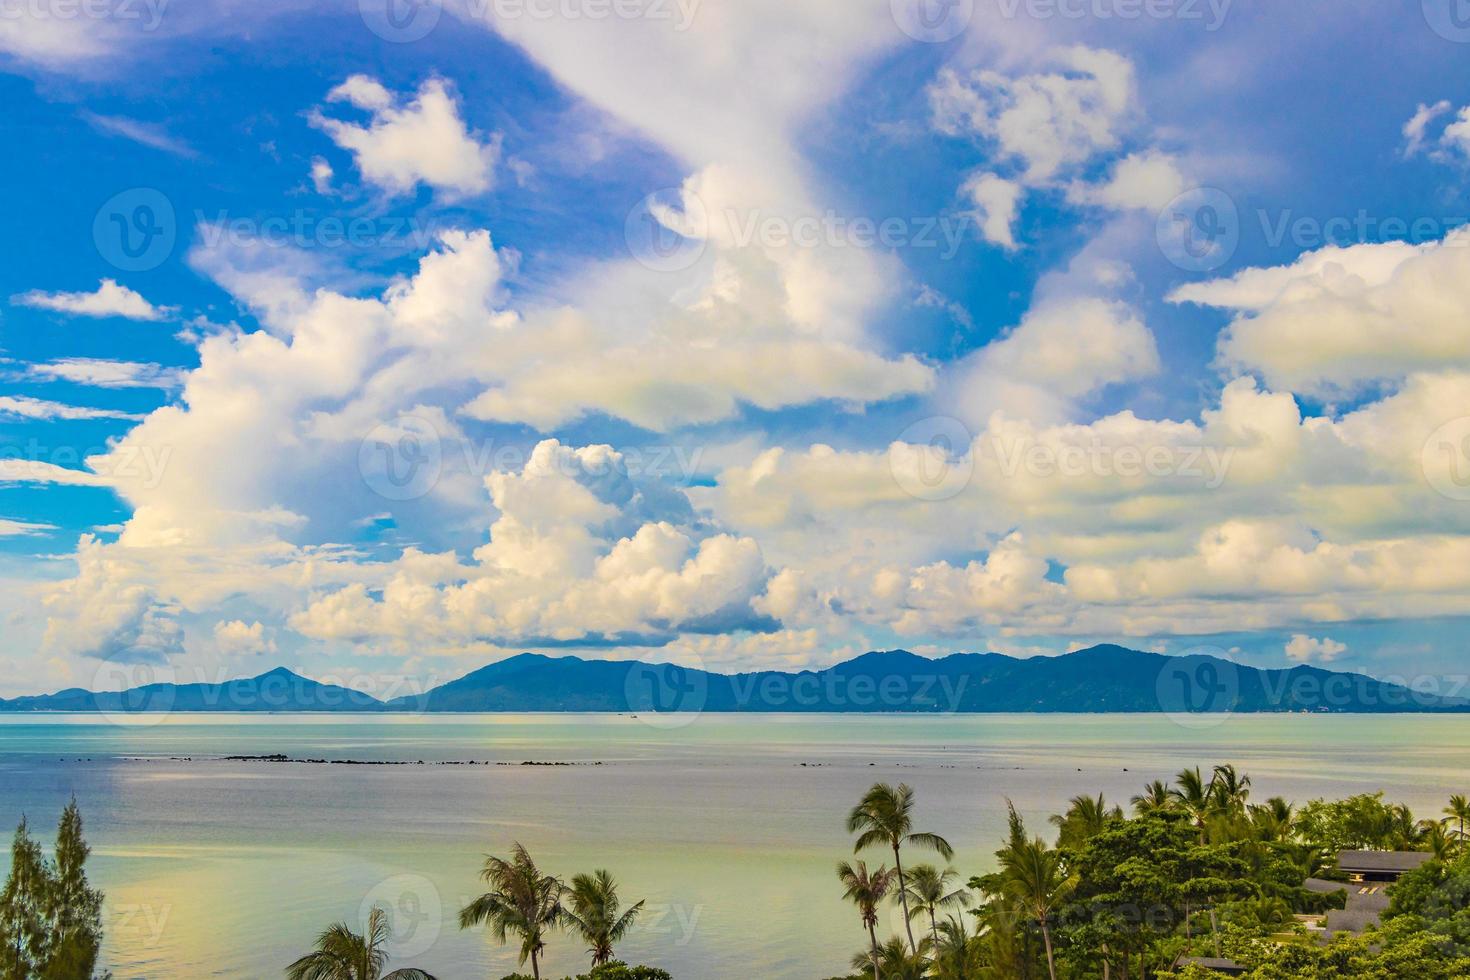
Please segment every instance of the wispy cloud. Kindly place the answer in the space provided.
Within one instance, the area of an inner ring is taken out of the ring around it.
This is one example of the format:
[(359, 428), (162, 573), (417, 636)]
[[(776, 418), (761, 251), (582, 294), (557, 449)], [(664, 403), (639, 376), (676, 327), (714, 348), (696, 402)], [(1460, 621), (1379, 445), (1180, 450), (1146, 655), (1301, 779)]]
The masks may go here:
[(40, 523), (30, 523), (0, 518), (0, 538), (36, 535), (57, 529), (55, 525)]
[(0, 396), (0, 417), (9, 416), (37, 420), (90, 420), (111, 419), (136, 421), (142, 419), (143, 415), (115, 410), (72, 405), (24, 396)]
[(88, 358), (68, 358), (46, 363), (30, 365), (26, 374), (35, 379), (50, 381), (64, 381), (101, 388), (148, 388), (173, 389), (181, 386), (184, 372), (181, 368), (167, 367), (155, 363), (133, 362)]
[(83, 110), (81, 117), (99, 131), (128, 139), (136, 143), (189, 159), (198, 157), (197, 151), (183, 141), (171, 135), (159, 125), (125, 117), (101, 115)]

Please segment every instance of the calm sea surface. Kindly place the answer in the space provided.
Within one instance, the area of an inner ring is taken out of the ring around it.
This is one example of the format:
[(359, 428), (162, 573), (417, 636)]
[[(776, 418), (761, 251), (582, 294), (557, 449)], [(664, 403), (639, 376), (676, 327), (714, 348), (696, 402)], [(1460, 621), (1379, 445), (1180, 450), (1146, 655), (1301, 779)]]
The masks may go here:
[[(682, 727), (655, 727), (653, 718), (606, 715), (484, 715), (423, 717), (179, 715), (148, 724), (115, 725), (96, 716), (0, 716), (0, 823), (11, 828), (24, 812), (48, 838), (64, 801), (76, 794), (94, 850), (91, 876), (107, 893), (105, 965), (124, 978), (275, 978), (333, 920), (353, 922), (374, 901), (393, 910), (398, 966), (417, 965), (444, 979), (499, 977), (515, 968), (515, 952), (457, 927), (457, 909), (476, 891), (482, 855), (522, 842), (545, 868), (564, 877), (605, 866), (650, 910), (619, 954), (668, 968), (681, 980), (709, 978), (820, 978), (839, 973), (864, 938), (856, 914), (842, 902), (832, 869), (851, 853), (842, 818), (874, 780), (907, 781), (920, 795), (919, 825), (949, 837), (964, 877), (989, 868), (1003, 832), (1005, 797), (1012, 799), (1037, 829), (1074, 794), (1102, 792), (1123, 805), (1144, 783), (1187, 766), (1232, 762), (1253, 776), (1256, 797), (1282, 794), (1297, 801), (1382, 789), (1423, 816), (1436, 815), (1451, 792), (1470, 792), (1470, 716), (1237, 716), (1206, 728), (1183, 727), (1162, 716), (704, 716)], [(545, 976), (586, 969), (581, 943), (562, 935), (552, 941)], [(276, 754), (305, 758), (411, 762), (401, 767), (224, 761), (222, 756)], [(527, 761), (583, 763), (562, 767), (518, 765)], [(432, 765), (472, 761), (517, 765)]]

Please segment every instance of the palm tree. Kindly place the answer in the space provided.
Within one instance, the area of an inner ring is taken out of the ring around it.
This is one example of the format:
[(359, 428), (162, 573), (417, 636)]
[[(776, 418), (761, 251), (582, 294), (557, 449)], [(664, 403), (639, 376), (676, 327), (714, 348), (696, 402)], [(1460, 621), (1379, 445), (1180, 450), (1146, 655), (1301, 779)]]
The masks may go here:
[(938, 925), (938, 932), (933, 951), (933, 962), (936, 980), (978, 980), (986, 968), (982, 949), (975, 937), (969, 934), (962, 919), (951, 915)]
[(1141, 794), (1133, 796), (1130, 801), (1137, 815), (1144, 816), (1166, 809), (1173, 805), (1174, 797), (1165, 783), (1161, 780), (1155, 780), (1145, 786)]
[(488, 923), (496, 940), (503, 944), (512, 933), (521, 939), (519, 963), (531, 962), (534, 977), (539, 980), (539, 955), (544, 950), (546, 933), (562, 923), (565, 913), (562, 903), (565, 887), (557, 877), (542, 874), (526, 850), (516, 842), (510, 861), (488, 855), (480, 875), (492, 889), (470, 902), (460, 912), (460, 929)]
[(854, 902), (858, 906), (864, 926), (870, 935), (871, 963), (875, 980), (880, 980), (880, 963), (879, 946), (875, 931), (878, 918), (878, 908), (891, 889), (895, 877), (894, 872), (881, 866), (870, 872), (864, 862), (858, 860), (854, 865), (844, 861), (838, 865), (837, 872), (839, 879), (846, 888), (844, 899)]
[(1205, 843), (1205, 821), (1213, 802), (1213, 784), (1206, 784), (1198, 767), (1180, 771), (1176, 776), (1177, 788), (1171, 791), (1174, 798), (1189, 816), (1200, 835), (1200, 843)]
[(1457, 822), (1456, 836), (1462, 841), (1466, 839), (1466, 822), (1470, 820), (1470, 802), (1465, 795), (1458, 794), (1451, 797), (1448, 806), (1442, 811), (1446, 814), (1445, 822)]
[(1058, 847), (1078, 847), (1105, 829), (1111, 821), (1123, 819), (1123, 811), (1116, 806), (1109, 810), (1103, 795), (1099, 794), (1096, 798), (1081, 796), (1073, 797), (1065, 814), (1051, 816), (1050, 821), (1059, 828)]
[[(1063, 872), (1060, 852), (1048, 848), (1041, 837), (1031, 840), (1015, 841), (999, 854), (1004, 889), (1007, 897), (1021, 906), (1041, 928), (1051, 980), (1057, 980), (1050, 930), (1050, 920), (1053, 910), (1076, 886), (1077, 882)], [(1011, 806), (1013, 824), (1017, 819)]]
[(1236, 813), (1243, 810), (1250, 794), (1251, 778), (1247, 775), (1239, 774), (1233, 765), (1227, 764), (1214, 767), (1210, 785), (1210, 790), (1219, 808), (1227, 812)]
[(566, 922), (579, 933), (589, 945), (588, 951), (592, 956), (591, 966), (595, 968), (612, 960), (614, 944), (626, 936), (643, 908), (644, 901), (639, 901), (620, 914), (620, 904), (616, 883), (608, 871), (599, 869), (591, 875), (579, 874), (574, 877), (567, 898), (571, 908), (564, 914)]
[(382, 908), (375, 906), (370, 910), (364, 935), (352, 932), (346, 923), (337, 923), (325, 930), (317, 939), (314, 951), (290, 964), (286, 970), (287, 980), (436, 980), (428, 972), (415, 968), (405, 968), (383, 975), (388, 956), (384, 947), (391, 935), (386, 913)]
[(901, 862), (900, 847), (905, 843), (933, 849), (948, 861), (953, 857), (953, 849), (943, 837), (930, 833), (913, 832), (912, 815), (915, 792), (904, 783), (896, 788), (888, 784), (878, 783), (873, 785), (848, 816), (847, 831), (860, 834), (853, 849), (855, 853), (875, 844), (885, 844), (892, 848), (910, 950), (916, 954), (918, 948), (912, 932), (905, 874)]
[(875, 977), (882, 976), (892, 980), (928, 980), (930, 963), (928, 956), (931, 944), (927, 937), (921, 941), (917, 950), (911, 953), (904, 945), (902, 939), (895, 936), (886, 943), (868, 952), (856, 954), (851, 960), (853, 968), (864, 971), (872, 968)]
[(920, 864), (910, 870), (906, 887), (907, 897), (912, 907), (911, 915), (916, 916), (927, 913), (931, 926), (931, 935), (935, 943), (939, 942), (937, 912), (942, 909), (966, 906), (970, 899), (964, 887), (949, 892), (949, 884), (959, 875), (950, 867), (941, 871), (931, 864)]

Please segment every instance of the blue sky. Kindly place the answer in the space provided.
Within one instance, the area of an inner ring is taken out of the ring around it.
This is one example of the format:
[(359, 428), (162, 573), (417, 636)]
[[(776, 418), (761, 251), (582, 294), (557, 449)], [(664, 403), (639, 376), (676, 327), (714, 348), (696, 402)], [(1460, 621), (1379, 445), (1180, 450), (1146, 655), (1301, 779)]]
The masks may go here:
[(1268, 666), (1310, 661), (1405, 676), (1459, 674), (1470, 599), (1470, 237), (1470, 49), (1453, 4), (1178, 4), (999, 2), (935, 6), (941, 41), (913, 29), (917, 0), (733, 4), (726, 0), (524, 3), (375, 4), (113, 3), (80, 17), (59, 3), (7, 7), (0, 29), (8, 245), (0, 274), (1, 694), (132, 679), (134, 672), (255, 673), (280, 661), (317, 675), (446, 677), (524, 649), (676, 660), (719, 668), (822, 665), (874, 647), (1051, 654), (1100, 640), (1175, 652), (1206, 644)]

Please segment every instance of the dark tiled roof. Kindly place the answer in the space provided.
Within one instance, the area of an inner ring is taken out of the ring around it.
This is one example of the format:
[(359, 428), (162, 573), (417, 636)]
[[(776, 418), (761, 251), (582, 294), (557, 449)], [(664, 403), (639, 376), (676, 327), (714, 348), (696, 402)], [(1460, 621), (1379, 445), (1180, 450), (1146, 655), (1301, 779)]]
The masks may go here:
[(1347, 897), (1346, 909), (1350, 911), (1371, 911), (1380, 913), (1388, 909), (1390, 902), (1387, 892), (1382, 890), (1366, 893), (1360, 893), (1350, 890)]
[(1349, 883), (1333, 881), (1316, 878), (1307, 878), (1303, 884), (1304, 889), (1312, 892), (1324, 894), (1330, 894), (1336, 891), (1355, 887)]
[(1381, 920), (1378, 910), (1349, 908), (1342, 910), (1333, 910), (1328, 912), (1324, 925), (1325, 930), (1329, 933), (1346, 932), (1360, 933), (1371, 927), (1379, 927)]
[(1246, 967), (1229, 959), (1209, 957), (1182, 957), (1176, 961), (1176, 967), (1192, 965), (1228, 973), (1242, 973), (1246, 972)]
[(1338, 865), (1343, 871), (1356, 872), (1406, 872), (1417, 868), (1433, 857), (1429, 852), (1409, 851), (1371, 851), (1352, 850), (1339, 852)]

